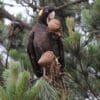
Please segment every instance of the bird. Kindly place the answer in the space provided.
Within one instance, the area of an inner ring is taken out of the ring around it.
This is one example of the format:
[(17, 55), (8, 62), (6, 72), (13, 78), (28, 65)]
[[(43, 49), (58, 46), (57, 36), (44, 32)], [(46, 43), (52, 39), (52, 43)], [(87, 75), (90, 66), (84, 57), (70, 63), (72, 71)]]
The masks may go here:
[(64, 65), (64, 57), (63, 46), (60, 36), (59, 38), (54, 34), (50, 34), (52, 33), (48, 32), (48, 22), (53, 19), (55, 18), (55, 8), (51, 6), (46, 6), (42, 8), (39, 13), (38, 19), (36, 23), (33, 27), (30, 33), (30, 35), (28, 41), (27, 48), (27, 52), (29, 56), (29, 58), (31, 62), (34, 73), (38, 78), (42, 76), (43, 76), (43, 70), (38, 63), (38, 61), (43, 53), (47, 51), (53, 51), (55, 55), (55, 56), (59, 57), (59, 61), (63, 67)]

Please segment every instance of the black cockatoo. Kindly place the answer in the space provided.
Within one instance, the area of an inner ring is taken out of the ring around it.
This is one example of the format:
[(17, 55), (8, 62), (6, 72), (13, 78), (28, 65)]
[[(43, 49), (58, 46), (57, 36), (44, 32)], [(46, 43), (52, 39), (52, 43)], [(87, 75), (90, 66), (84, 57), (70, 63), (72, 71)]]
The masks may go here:
[(27, 48), (27, 51), (32, 64), (33, 70), (37, 77), (41, 77), (43, 74), (43, 72), (39, 64), (38, 65), (38, 61), (42, 54), (47, 51), (51, 51), (49, 50), (53, 51), (56, 56), (59, 57), (59, 61), (63, 67), (61, 67), (63, 70), (64, 64), (64, 54), (63, 47), (61, 39), (57, 37), (56, 39), (56, 36), (53, 34), (49, 34), (49, 32), (47, 30), (47, 25), (48, 21), (54, 18), (55, 16), (55, 11), (54, 7), (48, 6), (44, 7), (39, 13), (39, 17), (37, 21), (37, 22), (33, 28), (29, 37)]

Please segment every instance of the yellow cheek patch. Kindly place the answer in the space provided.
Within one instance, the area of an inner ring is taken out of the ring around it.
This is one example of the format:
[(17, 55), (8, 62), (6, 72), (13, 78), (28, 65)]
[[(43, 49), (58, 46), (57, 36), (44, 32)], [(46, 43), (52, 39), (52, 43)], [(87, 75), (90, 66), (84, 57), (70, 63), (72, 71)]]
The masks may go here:
[(43, 10), (44, 9), (40, 10), (38, 15), (41, 16), (43, 14)]

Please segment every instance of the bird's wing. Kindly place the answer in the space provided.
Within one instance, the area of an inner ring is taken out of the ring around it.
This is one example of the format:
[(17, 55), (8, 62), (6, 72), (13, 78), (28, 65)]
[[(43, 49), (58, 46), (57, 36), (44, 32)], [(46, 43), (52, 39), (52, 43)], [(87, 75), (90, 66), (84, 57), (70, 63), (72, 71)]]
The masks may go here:
[(27, 47), (27, 52), (29, 56), (30, 62), (31, 60), (32, 67), (34, 71), (34, 72), (38, 78), (39, 77), (43, 74), (42, 73), (41, 68), (37, 63), (36, 57), (37, 59), (36, 55), (36, 51), (35, 51), (33, 42), (34, 38), (34, 31), (30, 37), (29, 36), (29, 41)]
[(60, 56), (59, 60), (61, 64), (62, 69), (65, 65), (64, 56), (64, 51), (63, 44), (61, 39), (60, 39), (56, 42), (58, 42), (59, 54), (59, 58)]

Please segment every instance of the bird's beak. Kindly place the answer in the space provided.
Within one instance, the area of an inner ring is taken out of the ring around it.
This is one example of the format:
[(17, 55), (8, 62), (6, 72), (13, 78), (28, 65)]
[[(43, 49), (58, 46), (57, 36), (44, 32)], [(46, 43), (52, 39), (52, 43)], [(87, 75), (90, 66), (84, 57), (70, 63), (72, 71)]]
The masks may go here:
[(41, 16), (43, 13), (43, 9), (40, 10), (38, 15)]

